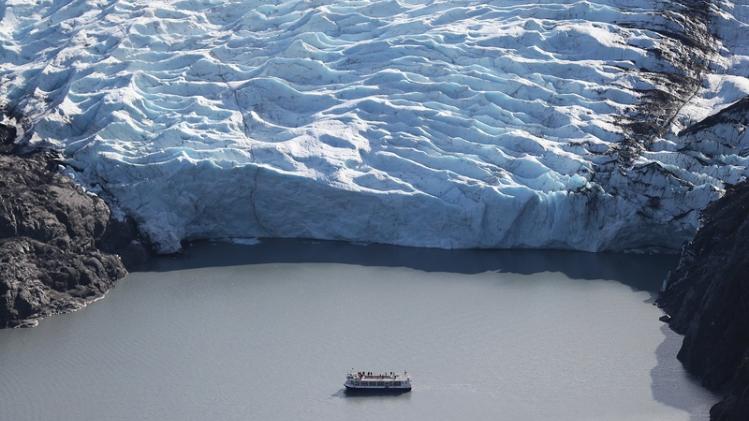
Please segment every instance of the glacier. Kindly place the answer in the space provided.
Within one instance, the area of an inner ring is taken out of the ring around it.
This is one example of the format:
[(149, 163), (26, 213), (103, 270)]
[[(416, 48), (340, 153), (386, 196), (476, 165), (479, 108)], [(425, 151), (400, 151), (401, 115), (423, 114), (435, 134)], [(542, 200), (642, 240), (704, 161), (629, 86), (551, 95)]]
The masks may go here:
[(450, 248), (565, 248), (583, 250), (676, 250), (699, 226), (699, 211), (748, 174), (749, 146), (749, 0), (446, 1), (216, 0), (50, 0), (34, 2), (7, 0), (0, 4), (0, 108), (19, 125), (19, 145), (60, 148), (78, 180), (130, 215), (161, 253), (178, 251), (183, 240), (267, 237), (296, 237)]

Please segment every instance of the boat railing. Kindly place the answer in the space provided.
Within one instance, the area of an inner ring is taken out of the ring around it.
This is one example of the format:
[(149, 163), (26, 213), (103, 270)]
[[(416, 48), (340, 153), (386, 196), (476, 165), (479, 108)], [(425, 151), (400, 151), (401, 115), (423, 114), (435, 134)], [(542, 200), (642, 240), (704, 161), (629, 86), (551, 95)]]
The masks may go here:
[(410, 379), (407, 372), (397, 373), (393, 372), (385, 373), (363, 372), (353, 372), (353, 371), (347, 374), (347, 379), (356, 380), (371, 381), (375, 381), (382, 380), (407, 382), (411, 380)]

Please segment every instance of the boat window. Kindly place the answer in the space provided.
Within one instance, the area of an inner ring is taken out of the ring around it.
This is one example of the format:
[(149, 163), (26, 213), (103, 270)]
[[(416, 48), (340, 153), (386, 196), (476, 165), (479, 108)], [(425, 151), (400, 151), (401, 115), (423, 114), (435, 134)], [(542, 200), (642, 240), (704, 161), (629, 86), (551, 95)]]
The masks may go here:
[(401, 382), (400, 381), (397, 381), (393, 382), (393, 385), (396, 386), (400, 386), (401, 384)]
[(377, 386), (384, 386), (384, 382), (382, 381), (378, 381), (377, 384)]

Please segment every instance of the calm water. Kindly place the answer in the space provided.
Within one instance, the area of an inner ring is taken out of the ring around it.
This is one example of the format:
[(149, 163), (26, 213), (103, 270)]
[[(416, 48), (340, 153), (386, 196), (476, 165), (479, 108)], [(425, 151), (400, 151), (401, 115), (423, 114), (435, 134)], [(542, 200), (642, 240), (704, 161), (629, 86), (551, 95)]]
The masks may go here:
[[(690, 380), (674, 357), (681, 339), (662, 326), (651, 296), (672, 263), (672, 258), (555, 252), (442, 251), (291, 241), (269, 241), (256, 246), (205, 244), (191, 248), (183, 257), (158, 259), (150, 270), (130, 275), (108, 297), (77, 313), (45, 320), (35, 329), (0, 330), (0, 420), (457, 420), (703, 420), (715, 398)], [(414, 392), (396, 397), (346, 397), (341, 390), (345, 372), (352, 368), (367, 370), (408, 370), (413, 378)]]

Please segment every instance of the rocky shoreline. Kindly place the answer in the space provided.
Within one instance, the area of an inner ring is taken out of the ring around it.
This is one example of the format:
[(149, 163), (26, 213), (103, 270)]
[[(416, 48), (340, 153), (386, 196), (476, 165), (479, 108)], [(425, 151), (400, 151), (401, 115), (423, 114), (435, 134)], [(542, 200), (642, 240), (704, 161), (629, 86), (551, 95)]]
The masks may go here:
[(711, 409), (711, 421), (744, 421), (749, 413), (749, 282), (749, 182), (743, 182), (727, 192), (725, 196), (708, 207), (703, 213), (703, 225), (693, 240), (684, 248), (677, 268), (671, 272), (658, 302), (668, 315), (665, 319), (673, 330), (685, 336), (678, 358), (687, 370), (699, 378), (706, 388), (723, 394), (724, 398)]
[(0, 328), (37, 325), (39, 319), (54, 314), (76, 310), (101, 297), (127, 273), (127, 267), (137, 266), (147, 258), (148, 252), (132, 221), (116, 219), (102, 198), (87, 193), (61, 172), (62, 156), (50, 151), (39, 151), (20, 153), (14, 145), (15, 128), (0, 124), (0, 244)]

